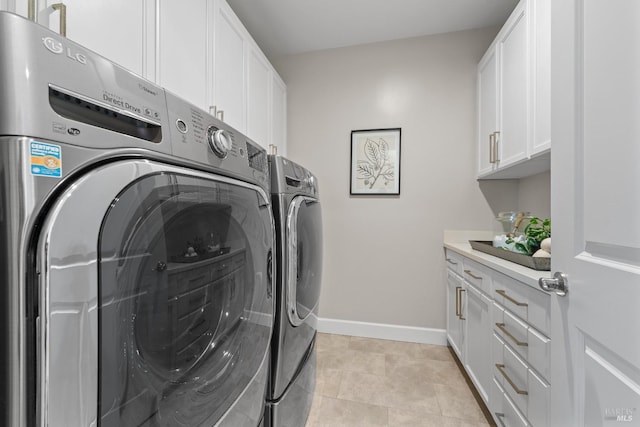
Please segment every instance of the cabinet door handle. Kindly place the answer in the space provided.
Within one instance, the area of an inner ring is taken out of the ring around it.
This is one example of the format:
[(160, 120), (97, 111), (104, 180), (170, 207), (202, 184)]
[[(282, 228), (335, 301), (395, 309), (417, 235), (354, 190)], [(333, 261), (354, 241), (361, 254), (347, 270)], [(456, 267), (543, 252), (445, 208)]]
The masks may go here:
[(505, 290), (496, 290), (495, 292), (507, 299), (509, 301), (518, 306), (527, 307), (528, 307), (528, 303), (520, 302), (516, 300), (508, 295), (507, 294)]
[(528, 395), (528, 392), (517, 387), (513, 381), (510, 378), (506, 372), (504, 364), (495, 364), (496, 367), (504, 377), (514, 390), (517, 394), (524, 395)]
[(454, 262), (449, 258), (446, 258), (446, 261), (451, 264), (454, 265), (458, 265), (458, 263)]
[(496, 133), (494, 132), (490, 134), (489, 135), (489, 163), (493, 165), (496, 161)]
[(216, 117), (217, 115), (217, 106), (213, 105), (209, 106), (209, 114), (212, 116)]
[(494, 133), (494, 162), (497, 163), (500, 161), (499, 155), (498, 145), (499, 147), (499, 137), (500, 133), (501, 132), (497, 131), (495, 132)]
[(506, 327), (505, 323), (496, 323), (496, 326), (507, 336), (517, 345), (520, 346), (528, 347), (528, 343), (526, 342), (520, 341), (513, 336), (506, 328)]
[(63, 3), (56, 3), (51, 5), (53, 9), (59, 11), (59, 20), (60, 18), (59, 27), (59, 32), (61, 36), (66, 37), (67, 33), (67, 6)]
[(471, 271), (472, 270), (464, 270), (464, 272), (473, 278), (477, 280), (482, 280), (482, 277), (474, 275)]
[(457, 317), (461, 320), (465, 320), (467, 319), (463, 317), (462, 312), (462, 292), (467, 292), (461, 287), (456, 287), (456, 313)]
[(224, 122), (224, 110), (218, 110), (216, 114), (216, 116), (219, 120)]
[(506, 416), (504, 415), (506, 414), (502, 413), (495, 412), (496, 419), (500, 422), (501, 427), (506, 427), (506, 425), (504, 423), (503, 418)]
[(36, 20), (36, 0), (28, 0), (28, 10), (27, 15), (28, 19), (35, 22)]

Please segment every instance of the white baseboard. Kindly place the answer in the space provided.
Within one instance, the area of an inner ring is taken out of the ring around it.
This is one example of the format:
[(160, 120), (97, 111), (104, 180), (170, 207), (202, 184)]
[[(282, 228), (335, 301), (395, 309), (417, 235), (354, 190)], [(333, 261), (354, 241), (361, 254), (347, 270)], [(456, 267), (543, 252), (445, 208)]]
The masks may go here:
[(324, 333), (372, 338), (437, 345), (447, 346), (446, 330), (416, 327), (410, 326), (403, 326), (343, 320), (322, 318), (318, 318), (318, 332)]

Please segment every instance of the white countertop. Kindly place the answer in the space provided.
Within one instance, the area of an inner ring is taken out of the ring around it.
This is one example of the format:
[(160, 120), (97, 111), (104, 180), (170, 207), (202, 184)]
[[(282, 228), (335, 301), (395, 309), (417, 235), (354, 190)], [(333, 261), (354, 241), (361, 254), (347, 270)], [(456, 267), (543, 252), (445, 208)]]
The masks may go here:
[(467, 240), (490, 240), (494, 237), (492, 232), (478, 231), (452, 231), (446, 230), (444, 233), (444, 247), (508, 276), (535, 288), (539, 290), (538, 279), (541, 277), (551, 277), (551, 271), (540, 271), (536, 270), (472, 249)]

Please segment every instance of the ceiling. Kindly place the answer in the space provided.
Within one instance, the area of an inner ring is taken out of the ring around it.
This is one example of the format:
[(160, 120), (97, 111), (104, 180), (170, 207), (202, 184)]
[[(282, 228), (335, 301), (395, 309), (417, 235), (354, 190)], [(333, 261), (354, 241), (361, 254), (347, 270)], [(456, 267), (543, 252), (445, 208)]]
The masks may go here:
[(267, 56), (271, 58), (311, 51), (464, 30), (503, 24), (519, 0), (306, 0), (228, 0), (229, 4)]

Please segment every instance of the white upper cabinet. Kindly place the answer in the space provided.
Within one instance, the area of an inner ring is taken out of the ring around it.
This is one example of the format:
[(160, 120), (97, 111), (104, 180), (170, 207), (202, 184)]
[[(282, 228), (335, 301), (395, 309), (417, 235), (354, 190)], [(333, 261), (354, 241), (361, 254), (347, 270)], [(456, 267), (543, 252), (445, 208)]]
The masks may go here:
[(212, 73), (212, 68), (210, 62), (211, 56), (209, 52), (212, 27), (209, 23), (213, 12), (212, 2), (208, 0), (193, 0), (186, 2), (179, 0), (157, 0), (157, 8), (158, 23), (160, 30), (157, 35), (156, 58), (156, 71), (154, 80), (160, 85), (201, 108), (207, 110), (211, 96), (211, 86), (209, 77)]
[[(225, 0), (192, 0), (187, 2), (176, 0), (66, 0), (63, 8), (57, 0), (40, 0), (35, 2), (36, 7), (35, 16), (37, 22), (57, 32), (61, 32), (65, 26), (68, 38), (136, 73), (156, 83), (229, 124), (265, 148), (275, 144), (279, 154), (286, 154), (286, 86), (246, 29)], [(28, 17), (28, 0), (0, 0), (0, 10), (7, 10)]]
[(273, 67), (227, 3), (223, 0), (214, 0), (215, 8), (214, 41), (214, 87), (212, 104), (219, 116), (226, 122), (240, 130), (257, 143), (267, 149), (271, 145), (277, 145), (281, 155), (286, 151), (286, 109), (286, 87)]
[[(147, 77), (152, 66), (150, 62), (153, 52), (152, 43), (155, 37), (155, 3), (151, 0), (143, 0), (132, 2), (128, 0), (65, 0), (63, 4), (56, 0), (37, 1), (36, 21), (60, 34), (66, 26), (66, 37), (103, 56), (139, 75)], [(25, 17), (28, 15), (28, 0), (15, 0), (13, 11)]]
[(549, 83), (550, 77), (549, 0), (521, 0), (478, 65), (478, 149), (477, 174), (479, 179), (519, 178), (542, 172), (550, 168), (550, 98)]

